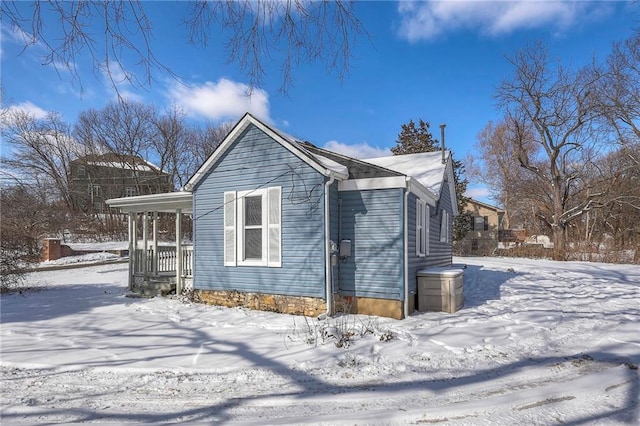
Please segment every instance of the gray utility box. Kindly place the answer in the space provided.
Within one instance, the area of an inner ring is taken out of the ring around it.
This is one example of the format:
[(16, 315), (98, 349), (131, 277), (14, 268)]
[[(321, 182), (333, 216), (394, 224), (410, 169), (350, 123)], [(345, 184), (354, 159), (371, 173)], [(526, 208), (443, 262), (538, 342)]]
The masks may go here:
[(462, 308), (464, 302), (463, 285), (463, 269), (448, 267), (433, 267), (417, 271), (417, 284), (418, 306), (418, 311), (441, 311), (453, 313)]

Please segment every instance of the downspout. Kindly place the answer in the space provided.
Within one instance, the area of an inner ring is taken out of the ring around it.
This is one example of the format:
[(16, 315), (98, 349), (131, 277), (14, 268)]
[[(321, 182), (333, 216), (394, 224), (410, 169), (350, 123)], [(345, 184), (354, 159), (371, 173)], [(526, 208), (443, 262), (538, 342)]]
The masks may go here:
[(408, 278), (409, 270), (408, 262), (409, 258), (408, 227), (408, 207), (409, 185), (409, 181), (407, 178), (407, 185), (405, 189), (404, 196), (404, 204), (403, 208), (404, 212), (403, 216), (404, 228), (403, 233), (404, 231), (404, 318), (407, 318), (409, 315), (409, 276)]
[(325, 264), (326, 298), (326, 315), (331, 317), (332, 313), (333, 298), (332, 277), (331, 254), (330, 229), (329, 187), (334, 182), (334, 178), (331, 174), (329, 180), (325, 182), (324, 195), (325, 196), (324, 203), (325, 231)]

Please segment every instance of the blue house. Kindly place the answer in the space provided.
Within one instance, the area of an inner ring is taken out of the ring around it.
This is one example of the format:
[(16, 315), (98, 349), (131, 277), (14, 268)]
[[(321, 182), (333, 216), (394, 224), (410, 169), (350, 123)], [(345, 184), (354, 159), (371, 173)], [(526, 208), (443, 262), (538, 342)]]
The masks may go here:
[[(433, 152), (360, 160), (325, 150), (287, 135), (247, 113), (236, 125), (216, 150), (179, 192), (108, 200), (109, 205), (129, 214), (130, 256), (130, 287), (135, 290), (158, 281), (163, 276), (171, 278), (180, 292), (185, 287), (194, 289), (201, 300), (208, 303), (314, 316), (342, 311), (402, 318), (413, 312), (416, 306), (417, 271), (430, 266), (450, 266), (452, 257), (452, 219), (457, 213), (452, 163), (449, 152)], [(158, 246), (156, 232), (148, 229), (159, 212), (176, 212), (177, 241), (172, 250)], [(183, 214), (190, 214), (192, 219), (192, 246), (184, 245), (180, 238)], [(143, 222), (142, 244), (137, 231), (140, 218)]]

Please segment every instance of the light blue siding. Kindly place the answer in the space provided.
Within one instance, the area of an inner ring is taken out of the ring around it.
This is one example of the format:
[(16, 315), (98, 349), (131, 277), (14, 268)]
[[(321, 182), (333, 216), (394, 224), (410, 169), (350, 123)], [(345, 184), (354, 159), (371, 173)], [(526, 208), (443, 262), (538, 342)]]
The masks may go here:
[[(207, 176), (202, 179), (194, 191), (194, 288), (204, 290), (235, 290), (248, 292), (316, 297), (325, 297), (324, 203), (323, 193), (325, 177), (253, 125), (250, 125), (218, 161)], [(274, 186), (282, 186), (282, 267), (223, 266), (223, 195), (225, 191), (242, 191)]]
[(350, 239), (352, 248), (351, 257), (339, 263), (339, 282), (340, 290), (343, 295), (400, 300), (404, 300), (403, 282), (403, 189), (381, 189), (362, 191), (345, 191), (339, 193), (341, 201), (341, 232), (340, 239)]
[[(340, 206), (338, 188), (338, 183), (336, 180), (329, 188), (330, 230), (330, 240), (336, 244), (339, 244), (340, 216)], [(332, 288), (334, 293), (338, 293), (338, 266), (337, 263), (334, 267), (333, 264), (331, 270), (332, 276)]]
[[(440, 242), (440, 229), (442, 209), (447, 210), (452, 218), (452, 211), (451, 196), (448, 185), (444, 183), (440, 200), (435, 207), (429, 205), (429, 254), (425, 257), (418, 257), (416, 254), (416, 200), (417, 198), (415, 194), (409, 194), (408, 205), (408, 263), (409, 293), (416, 293), (417, 281), (416, 274), (418, 270), (432, 266), (450, 266), (452, 259), (452, 247), (450, 243)], [(450, 235), (452, 235), (452, 219), (450, 225)]]

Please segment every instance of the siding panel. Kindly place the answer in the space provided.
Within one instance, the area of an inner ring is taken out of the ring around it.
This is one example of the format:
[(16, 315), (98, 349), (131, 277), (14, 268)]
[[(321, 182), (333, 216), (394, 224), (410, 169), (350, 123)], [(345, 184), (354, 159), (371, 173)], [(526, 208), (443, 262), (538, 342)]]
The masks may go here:
[(384, 190), (356, 191), (339, 192), (342, 205), (340, 229), (342, 233), (340, 239), (350, 239), (352, 243), (351, 257), (339, 263), (339, 285), (342, 294), (355, 296), (399, 300), (404, 300), (403, 285), (403, 219), (402, 213), (403, 191), (399, 189), (388, 189)]
[[(205, 290), (236, 290), (248, 292), (316, 297), (324, 297), (325, 291), (324, 272), (324, 222), (323, 218), (324, 200), (324, 177), (290, 152), (251, 124), (194, 190), (194, 288)], [(248, 266), (224, 267), (223, 259), (223, 192), (228, 191), (245, 191), (273, 186), (282, 186), (282, 268), (276, 268)]]
[[(410, 193), (408, 203), (408, 211), (409, 265), (408, 269), (409, 283), (409, 293), (416, 293), (417, 283), (416, 275), (418, 270), (428, 267), (435, 266), (450, 266), (452, 259), (452, 244), (440, 242), (440, 226), (442, 213), (442, 209), (447, 210), (451, 216), (452, 211), (451, 196), (448, 185), (444, 184), (440, 200), (436, 207), (429, 206), (429, 254), (423, 258), (416, 256), (416, 240), (415, 236), (416, 228), (416, 195)], [(450, 235), (452, 235), (452, 219), (449, 224), (450, 230)]]

